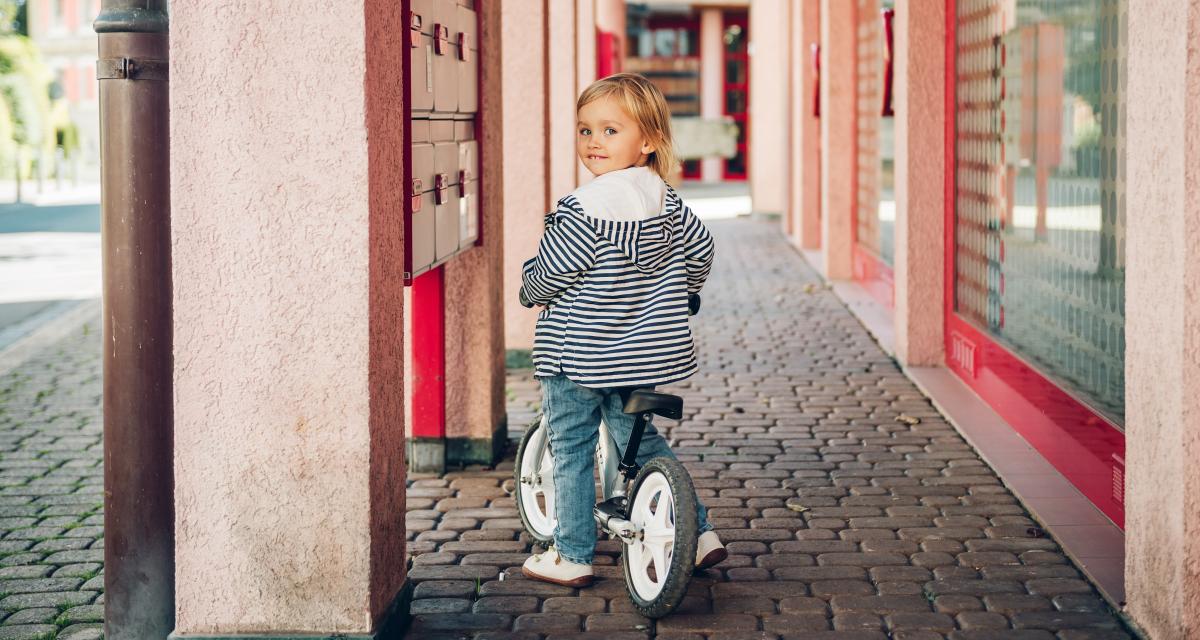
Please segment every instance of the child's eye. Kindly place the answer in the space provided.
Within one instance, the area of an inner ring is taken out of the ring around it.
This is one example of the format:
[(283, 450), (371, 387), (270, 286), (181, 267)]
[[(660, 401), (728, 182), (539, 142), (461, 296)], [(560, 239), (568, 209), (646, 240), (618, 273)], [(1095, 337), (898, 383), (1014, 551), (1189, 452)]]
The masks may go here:
[(582, 129), (579, 131), (580, 135), (588, 136), (592, 134), (590, 130), (585, 128), (586, 129)]
[(614, 135), (617, 133), (615, 129), (610, 127), (606, 128), (605, 132), (610, 135)]

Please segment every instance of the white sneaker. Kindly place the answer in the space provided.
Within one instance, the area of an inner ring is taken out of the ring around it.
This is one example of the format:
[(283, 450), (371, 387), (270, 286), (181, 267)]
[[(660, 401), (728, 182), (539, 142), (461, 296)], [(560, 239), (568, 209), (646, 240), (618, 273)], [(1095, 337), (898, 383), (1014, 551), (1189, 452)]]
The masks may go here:
[(728, 552), (720, 540), (715, 531), (708, 531), (698, 536), (695, 567), (699, 570), (704, 570), (714, 566), (725, 560), (728, 556)]
[(552, 544), (545, 553), (531, 555), (524, 563), (521, 572), (528, 578), (576, 588), (590, 586), (594, 580), (593, 567), (589, 564), (581, 564), (572, 562), (562, 557)]

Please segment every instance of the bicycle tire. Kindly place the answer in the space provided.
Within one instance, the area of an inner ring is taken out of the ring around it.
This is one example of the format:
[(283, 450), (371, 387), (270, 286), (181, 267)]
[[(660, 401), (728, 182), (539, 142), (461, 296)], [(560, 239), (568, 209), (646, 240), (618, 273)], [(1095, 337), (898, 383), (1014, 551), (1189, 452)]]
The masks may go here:
[(653, 619), (664, 617), (676, 609), (686, 593), (694, 568), (698, 530), (698, 517), (694, 489), (690, 476), (682, 464), (676, 459), (661, 456), (652, 459), (643, 466), (634, 482), (628, 503), (629, 516), (631, 520), (639, 516), (633, 512), (639, 503), (639, 493), (648, 487), (661, 491), (661, 482), (650, 480), (656, 476), (664, 479), (674, 505), (674, 532), (671, 558), (668, 564), (667, 575), (658, 593), (649, 599), (639, 595), (632, 572), (639, 570), (633, 566), (635, 562), (633, 545), (642, 543), (639, 539), (625, 544), (622, 554), (622, 562), (627, 591), (635, 609), (643, 616)]

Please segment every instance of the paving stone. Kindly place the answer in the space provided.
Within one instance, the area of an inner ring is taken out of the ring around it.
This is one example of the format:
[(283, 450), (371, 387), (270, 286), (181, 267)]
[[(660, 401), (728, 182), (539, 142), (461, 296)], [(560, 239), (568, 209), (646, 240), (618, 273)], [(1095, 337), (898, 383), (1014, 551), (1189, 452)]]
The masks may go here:
[(972, 611), (968, 611), (959, 614), (955, 617), (960, 628), (965, 630), (984, 629), (1005, 629), (1009, 627), (1009, 621), (1005, 616), (994, 612)]
[(885, 618), (888, 629), (893, 631), (904, 630), (926, 629), (947, 632), (953, 631), (956, 627), (954, 619), (944, 614), (927, 612), (899, 612), (888, 614)]
[(830, 621), (822, 614), (813, 614), (795, 614), (773, 615), (764, 617), (762, 622), (764, 631), (774, 634), (791, 634), (800, 631), (827, 631), (830, 627)]
[(595, 613), (587, 616), (584, 623), (586, 631), (610, 631), (614, 632), (625, 631), (646, 631), (651, 629), (654, 623), (649, 619), (635, 613)]
[(54, 567), (43, 565), (26, 565), (24, 566), (13, 566), (0, 568), (0, 580), (4, 580), (20, 578), (38, 578), (48, 576), (54, 569)]
[(713, 602), (713, 613), (719, 614), (736, 613), (754, 614), (759, 615), (776, 613), (776, 602), (770, 598), (758, 596), (745, 596), (739, 597), (720, 598)]
[(1037, 611), (1035, 612), (1021, 612), (1012, 614), (1011, 619), (1013, 627), (1017, 629), (1043, 629), (1056, 631), (1073, 628), (1086, 628), (1117, 629), (1120, 625), (1113, 616), (1103, 614), (1056, 611)]
[(97, 594), (93, 592), (86, 592), (69, 591), (65, 592), (55, 592), (25, 593), (7, 596), (0, 600), (0, 609), (11, 610), (41, 607), (62, 607), (89, 604), (96, 598)]
[(756, 628), (759, 623), (754, 616), (743, 614), (691, 614), (689, 615), (676, 615), (668, 616), (657, 621), (656, 627), (659, 632), (680, 631), (688, 631), (708, 633), (722, 631), (733, 631)]
[(473, 582), (463, 581), (430, 580), (416, 584), (413, 593), (414, 600), (424, 598), (469, 598), (474, 594), (476, 587)]
[(472, 601), (464, 598), (424, 598), (411, 601), (410, 610), (411, 615), (428, 614), (445, 614), (464, 613), (472, 610)]
[[(604, 598), (591, 596), (581, 596), (579, 597), (552, 597), (545, 600), (542, 604), (542, 611), (547, 613), (558, 612), (580, 614), (603, 613), (607, 606), (607, 602)], [(536, 607), (536, 598), (534, 602)]]
[(930, 606), (928, 602), (924, 597), (916, 596), (857, 596), (839, 595), (833, 597), (830, 602), (831, 609), (836, 614), (855, 612), (865, 612), (877, 614), (887, 614), (901, 612), (929, 612)]
[(515, 623), (514, 631), (532, 631), (542, 633), (554, 631), (560, 632), (569, 630), (574, 631), (580, 629), (582, 617), (576, 614), (562, 613), (527, 613), (517, 616)]
[(59, 614), (58, 608), (32, 608), (16, 611), (2, 621), (4, 625), (53, 623)]
[(72, 590), (82, 584), (83, 580), (78, 578), (38, 578), (36, 579), (13, 579), (0, 581), (0, 593), (15, 594), (45, 592), (60, 592)]
[(46, 625), (38, 624), (36, 625), (24, 625), (0, 626), (0, 640), (44, 640), (54, 637), (57, 627), (53, 625)]
[(948, 640), (1055, 640), (1054, 634), (1043, 630), (958, 630), (949, 634)]
[(461, 613), (457, 614), (424, 614), (413, 616), (410, 627), (410, 633), (421, 633), (429, 631), (447, 631), (492, 630), (511, 627), (512, 617), (508, 615), (498, 614), (484, 614)]

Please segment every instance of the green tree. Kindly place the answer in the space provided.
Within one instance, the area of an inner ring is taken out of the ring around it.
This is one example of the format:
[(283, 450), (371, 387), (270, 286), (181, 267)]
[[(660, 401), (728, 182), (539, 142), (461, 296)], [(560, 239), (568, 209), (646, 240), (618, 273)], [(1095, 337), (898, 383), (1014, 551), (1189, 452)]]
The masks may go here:
[(27, 10), (25, 0), (0, 0), (0, 34), (16, 34), (27, 35)]

